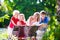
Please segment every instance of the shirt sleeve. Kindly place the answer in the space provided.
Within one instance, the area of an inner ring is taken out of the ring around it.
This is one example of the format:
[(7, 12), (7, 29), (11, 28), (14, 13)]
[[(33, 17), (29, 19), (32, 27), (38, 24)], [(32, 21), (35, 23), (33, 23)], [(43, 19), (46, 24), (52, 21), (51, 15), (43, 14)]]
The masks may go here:
[(12, 17), (11, 20), (14, 20), (14, 17)]
[(11, 19), (11, 22), (12, 20), (15, 24), (14, 20), (15, 20), (13, 16)]
[(15, 24), (16, 21), (14, 17), (12, 17), (11, 19)]
[(47, 16), (44, 21), (44, 23), (48, 24), (48, 20), (49, 21)]

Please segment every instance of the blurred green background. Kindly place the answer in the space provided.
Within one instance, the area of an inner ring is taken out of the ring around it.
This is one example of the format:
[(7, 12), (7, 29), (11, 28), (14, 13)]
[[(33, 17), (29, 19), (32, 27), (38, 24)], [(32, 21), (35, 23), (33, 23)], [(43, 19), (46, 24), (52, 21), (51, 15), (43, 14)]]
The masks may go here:
[(60, 35), (59, 37), (60, 33), (60, 25), (58, 24), (60, 24), (57, 20), (56, 14), (57, 16), (56, 12), (57, 4), (57, 0), (2, 0), (2, 3), (0, 3), (0, 26), (1, 28), (6, 27), (8, 26), (10, 19), (12, 15), (13, 10), (18, 10), (25, 15), (26, 21), (30, 15), (33, 15), (33, 13), (38, 11), (39, 13), (42, 9), (43, 10), (47, 11), (48, 14), (46, 15), (50, 16), (50, 20), (47, 30), (44, 35), (43, 39), (41, 40), (60, 40)]

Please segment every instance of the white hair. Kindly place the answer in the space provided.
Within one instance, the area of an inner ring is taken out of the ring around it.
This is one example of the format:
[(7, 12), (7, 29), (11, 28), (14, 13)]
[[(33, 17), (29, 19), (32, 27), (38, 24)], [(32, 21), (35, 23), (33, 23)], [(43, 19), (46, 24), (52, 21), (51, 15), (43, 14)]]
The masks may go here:
[(16, 12), (17, 13), (19, 14), (20, 12), (17, 10), (14, 10), (13, 13), (14, 16)]

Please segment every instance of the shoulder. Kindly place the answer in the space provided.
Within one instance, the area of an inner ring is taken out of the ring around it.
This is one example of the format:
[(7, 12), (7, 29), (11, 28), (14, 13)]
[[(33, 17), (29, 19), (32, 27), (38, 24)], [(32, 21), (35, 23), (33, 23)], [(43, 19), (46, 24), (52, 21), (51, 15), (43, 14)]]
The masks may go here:
[(46, 16), (44, 20), (45, 22), (49, 21), (48, 17)]
[(14, 16), (12, 16), (11, 19), (14, 19)]
[(15, 16), (14, 18), (12, 15), (11, 20), (15, 20)]
[(49, 18), (50, 17), (46, 16), (45, 19), (48, 20)]
[(48, 17), (49, 16), (44, 17), (47, 19)]
[(45, 19), (49, 21), (50, 21), (50, 17), (48, 16), (46, 16)]

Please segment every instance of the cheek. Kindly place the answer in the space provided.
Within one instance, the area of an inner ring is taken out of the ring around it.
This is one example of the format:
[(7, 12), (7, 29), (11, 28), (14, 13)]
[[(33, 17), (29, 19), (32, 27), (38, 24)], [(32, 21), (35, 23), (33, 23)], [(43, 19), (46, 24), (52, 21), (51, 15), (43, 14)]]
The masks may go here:
[(22, 18), (21, 16), (21, 20), (24, 20), (23, 16)]
[(22, 19), (22, 17), (19, 18)]
[(17, 17), (18, 17), (18, 15), (14, 15)]
[(43, 18), (46, 16), (44, 15), (40, 16)]
[(43, 16), (42, 18), (44, 18)]

